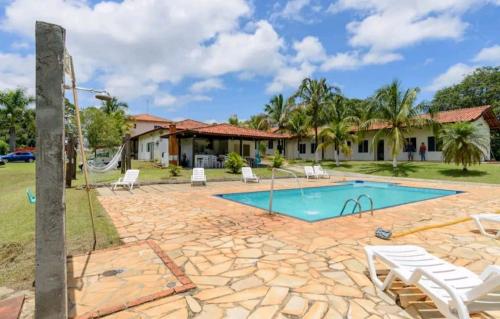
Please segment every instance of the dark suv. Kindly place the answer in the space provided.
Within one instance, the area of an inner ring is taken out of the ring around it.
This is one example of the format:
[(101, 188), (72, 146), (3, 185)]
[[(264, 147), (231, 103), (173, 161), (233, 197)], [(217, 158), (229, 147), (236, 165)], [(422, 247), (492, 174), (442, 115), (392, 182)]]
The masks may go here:
[(35, 160), (35, 156), (33, 153), (29, 152), (16, 152), (1, 156), (1, 159), (5, 162), (12, 162), (21, 161), (28, 162), (32, 162)]

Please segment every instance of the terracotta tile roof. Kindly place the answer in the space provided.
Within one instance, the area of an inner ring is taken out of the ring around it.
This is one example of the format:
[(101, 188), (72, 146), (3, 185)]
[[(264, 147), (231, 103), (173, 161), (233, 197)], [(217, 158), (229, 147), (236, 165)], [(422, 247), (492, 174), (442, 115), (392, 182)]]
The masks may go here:
[[(491, 106), (488, 105), (476, 107), (459, 109), (439, 112), (435, 114), (434, 120), (442, 124), (458, 122), (463, 121), (474, 121), (483, 116), (488, 123), (490, 127), (495, 128), (500, 127), (500, 123), (495, 117), (491, 109)], [(370, 130), (375, 130), (387, 127), (384, 123), (377, 123), (370, 128)], [(419, 117), (426, 118), (430, 118), (430, 114), (424, 114)]]
[[(196, 133), (202, 135), (219, 136), (239, 138), (250, 138), (273, 139), (277, 139), (286, 138), (286, 135), (264, 131), (248, 128), (240, 127), (225, 123), (219, 124), (214, 124), (196, 128), (184, 130), (177, 131), (176, 134), (185, 133), (189, 132), (192, 133)], [(169, 134), (166, 135), (161, 137), (167, 137)]]
[(177, 129), (182, 130), (197, 128), (200, 127), (207, 126), (210, 124), (202, 122), (190, 119), (186, 119), (181, 121), (175, 122)]
[(130, 116), (131, 119), (135, 121), (150, 122), (156, 122), (171, 123), (172, 121), (167, 119), (152, 115), (148, 114), (138, 114)]

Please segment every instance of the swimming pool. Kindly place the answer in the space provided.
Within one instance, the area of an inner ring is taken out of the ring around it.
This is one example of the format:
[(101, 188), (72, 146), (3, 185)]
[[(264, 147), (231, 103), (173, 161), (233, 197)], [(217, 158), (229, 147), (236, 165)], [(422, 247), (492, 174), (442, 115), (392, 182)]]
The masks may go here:
[[(332, 186), (312, 187), (304, 188), (302, 193), (301, 188), (281, 190), (275, 190), (273, 196), (273, 212), (312, 222), (330, 218), (339, 217), (346, 201), (351, 198), (355, 199), (364, 194), (369, 196), (373, 201), (373, 210), (447, 196), (459, 193), (459, 191), (424, 188), (407, 187), (391, 183), (385, 183), (356, 181), (337, 184)], [(217, 195), (223, 198), (266, 210), (269, 208), (269, 191), (260, 191), (258, 192), (236, 193)], [(363, 211), (370, 211), (370, 206), (369, 198), (363, 197), (359, 201)], [(345, 207), (343, 216), (351, 214), (355, 205), (353, 201)]]

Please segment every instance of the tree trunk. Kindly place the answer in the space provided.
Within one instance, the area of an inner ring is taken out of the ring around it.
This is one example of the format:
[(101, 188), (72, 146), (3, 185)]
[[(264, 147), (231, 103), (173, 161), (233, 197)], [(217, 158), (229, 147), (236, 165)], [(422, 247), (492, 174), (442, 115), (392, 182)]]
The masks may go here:
[(298, 144), (297, 149), (298, 153), (298, 157), (300, 160), (300, 143), (301, 139), (302, 138), (298, 137)]
[(339, 151), (339, 147), (336, 147), (335, 153), (336, 155), (336, 166), (339, 167), (340, 165), (340, 158), (339, 160), (340, 155)]
[(397, 156), (393, 156), (393, 161), (392, 162), (393, 168), (397, 168)]
[(10, 152), (15, 152), (16, 146), (16, 132), (15, 127), (10, 127), (9, 130), (9, 140)]

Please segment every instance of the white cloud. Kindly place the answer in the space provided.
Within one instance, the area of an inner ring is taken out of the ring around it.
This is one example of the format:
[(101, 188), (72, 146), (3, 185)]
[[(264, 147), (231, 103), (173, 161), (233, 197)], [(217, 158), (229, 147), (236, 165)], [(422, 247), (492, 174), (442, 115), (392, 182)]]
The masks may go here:
[(154, 100), (154, 104), (157, 106), (169, 107), (173, 105), (177, 102), (178, 99), (174, 96), (166, 93), (162, 93), (162, 94), (157, 95)]
[(320, 62), (326, 60), (326, 55), (325, 50), (318, 38), (311, 36), (305, 36), (301, 41), (297, 41), (293, 43), (293, 47), (296, 52), (296, 56), (294, 57), (294, 61), (301, 62)]
[(205, 80), (204, 80), (193, 83), (190, 88), (190, 91), (196, 93), (205, 92), (216, 89), (223, 89), (224, 87), (223, 81), (217, 78), (210, 78)]
[(474, 62), (490, 64), (495, 65), (499, 65), (500, 63), (500, 45), (495, 45), (487, 48), (483, 48), (473, 59)]
[(300, 14), (303, 9), (310, 4), (311, 0), (289, 0), (286, 4), (282, 12), (281, 11), (281, 16), (285, 18), (296, 19), (301, 19)]
[[(282, 66), (284, 58), (280, 52), (284, 44), (271, 25), (265, 21), (243, 24), (242, 21), (251, 20), (252, 8), (245, 0), (219, 0), (203, 1), (191, 0), (151, 1), (127, 0), (120, 2), (105, 1), (94, 5), (85, 0), (66, 1), (62, 0), (16, 0), (6, 6), (5, 15), (0, 23), (0, 30), (20, 35), (32, 43), (35, 21), (48, 21), (62, 25), (67, 31), (67, 46), (75, 61), (78, 80), (81, 84), (94, 78), (113, 94), (130, 99), (143, 95), (161, 93), (160, 85), (164, 83), (175, 84), (188, 77), (209, 78), (230, 73), (240, 73), (272, 75)], [(23, 78), (34, 78), (34, 66), (22, 74)], [(157, 99), (164, 104), (173, 103), (167, 97)], [(200, 96), (194, 95), (190, 99), (200, 100)], [(8, 83), (21, 81), (13, 78)], [(28, 85), (34, 84), (23, 80)]]
[(361, 61), (357, 52), (344, 52), (342, 53), (338, 53), (334, 55), (329, 57), (321, 66), (321, 70), (325, 71), (336, 70), (349, 70), (358, 68), (361, 64)]
[(290, 66), (284, 67), (278, 71), (272, 82), (267, 86), (266, 91), (271, 94), (278, 93), (282, 91), (286, 88), (297, 88), (303, 79), (312, 75), (316, 69), (316, 67), (309, 63), (305, 62), (298, 66)]
[(167, 108), (169, 110), (173, 110), (186, 104), (193, 102), (203, 102), (212, 101), (211, 97), (205, 95), (197, 94), (188, 94), (176, 96), (168, 93), (163, 92), (156, 95), (153, 102), (155, 106)]
[(472, 73), (476, 68), (475, 66), (472, 66), (461, 63), (450, 66), (444, 73), (439, 75), (434, 79), (430, 85), (424, 88), (427, 91), (433, 92), (448, 86), (450, 86), (460, 82), (464, 77)]
[(468, 25), (462, 18), (463, 14), (467, 11), (488, 3), (496, 3), (486, 0), (408, 0), (404, 1), (398, 0), (339, 0), (329, 6), (328, 11), (335, 14), (347, 10), (352, 10), (358, 13), (356, 20), (349, 22), (346, 27), (349, 34), (349, 43), (353, 48), (369, 50), (365, 57), (365, 63), (386, 63), (403, 58), (394, 51), (429, 40), (438, 40), (445, 39), (460, 40)]
[(4, 53), (0, 53), (0, 89), (13, 89), (19, 87), (27, 89), (29, 94), (34, 94), (35, 82), (35, 76), (34, 72), (35, 68), (35, 56), (31, 54), (24, 56), (16, 54)]

